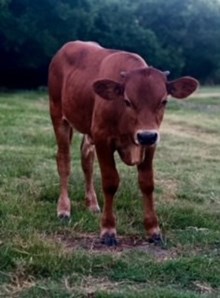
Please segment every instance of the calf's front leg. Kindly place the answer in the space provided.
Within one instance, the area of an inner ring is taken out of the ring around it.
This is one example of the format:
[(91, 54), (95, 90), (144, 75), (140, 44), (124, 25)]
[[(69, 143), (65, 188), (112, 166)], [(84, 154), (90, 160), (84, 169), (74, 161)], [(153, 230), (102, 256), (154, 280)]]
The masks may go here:
[(149, 237), (149, 241), (154, 243), (157, 244), (162, 244), (162, 239), (158, 222), (158, 220), (154, 205), (154, 199), (153, 194), (154, 188), (153, 165), (153, 158), (155, 150), (155, 148), (151, 147), (153, 148), (146, 149), (146, 155), (144, 161), (138, 167), (138, 175), (139, 185), (143, 195), (144, 211), (144, 222), (145, 228)]
[(119, 184), (119, 177), (114, 160), (113, 151), (106, 146), (98, 144), (100, 145), (96, 145), (96, 150), (102, 177), (102, 186), (104, 194), (104, 204), (101, 222), (101, 231), (100, 235), (102, 243), (108, 246), (113, 246), (117, 245), (116, 234), (117, 234), (116, 229), (116, 219), (113, 210), (113, 206), (114, 196), (118, 188)]

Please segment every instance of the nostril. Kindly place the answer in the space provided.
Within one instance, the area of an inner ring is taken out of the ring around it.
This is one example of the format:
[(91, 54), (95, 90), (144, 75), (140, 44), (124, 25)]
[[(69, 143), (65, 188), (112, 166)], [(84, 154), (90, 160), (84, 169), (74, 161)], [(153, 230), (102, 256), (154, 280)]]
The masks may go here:
[(152, 145), (156, 143), (158, 138), (158, 133), (156, 132), (140, 132), (138, 133), (137, 134), (137, 139), (140, 145)]
[(157, 133), (152, 133), (151, 138), (154, 142), (156, 142), (158, 135)]
[(137, 138), (140, 144), (143, 144), (145, 141), (147, 137), (146, 133), (138, 133), (137, 136)]
[(137, 133), (137, 140), (140, 142), (141, 141), (143, 137), (141, 133)]

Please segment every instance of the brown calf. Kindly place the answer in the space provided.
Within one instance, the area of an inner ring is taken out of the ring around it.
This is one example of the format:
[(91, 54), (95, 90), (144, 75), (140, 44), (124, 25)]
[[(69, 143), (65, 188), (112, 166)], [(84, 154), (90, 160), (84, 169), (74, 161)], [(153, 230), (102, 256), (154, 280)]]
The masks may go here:
[(113, 199), (119, 184), (119, 178), (114, 159), (114, 152), (117, 151), (125, 164), (137, 166), (139, 184), (144, 198), (144, 221), (146, 230), (151, 241), (157, 242), (161, 240), (157, 216), (155, 211), (153, 198), (154, 184), (152, 163), (156, 146), (159, 141), (159, 128), (163, 118), (168, 95), (181, 99), (187, 97), (197, 88), (198, 82), (190, 77), (183, 77), (174, 81), (167, 82), (167, 74), (148, 66), (145, 61), (138, 55), (126, 52), (106, 49), (95, 43), (77, 41), (68, 43), (61, 48), (51, 61), (49, 72), (49, 83), (50, 111), (58, 146), (57, 163), (61, 187), (57, 210), (59, 217), (69, 217), (71, 206), (68, 194), (68, 181), (70, 174), (70, 145), (74, 129), (85, 135), (81, 148), (81, 160), (86, 183), (86, 204), (91, 211), (96, 212), (100, 210), (93, 184), (93, 167), (94, 155), (96, 151), (100, 167), (102, 179), (102, 184), (105, 200), (101, 224), (101, 240), (107, 245), (116, 245), (116, 221), (113, 212)]

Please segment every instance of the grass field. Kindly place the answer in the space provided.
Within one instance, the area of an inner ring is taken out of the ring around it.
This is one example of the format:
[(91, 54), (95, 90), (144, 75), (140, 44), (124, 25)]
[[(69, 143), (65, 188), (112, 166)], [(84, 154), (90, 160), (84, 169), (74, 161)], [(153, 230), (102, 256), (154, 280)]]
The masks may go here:
[[(161, 130), (161, 142), (158, 148), (155, 161), (156, 203), (162, 228), (167, 240), (166, 249), (161, 249), (147, 243), (144, 238), (143, 217), (141, 197), (137, 185), (135, 168), (126, 167), (117, 158), (122, 181), (117, 197), (118, 232), (124, 245), (114, 250), (104, 249), (97, 244), (100, 215), (90, 214), (84, 207), (83, 177), (80, 167), (79, 149), (81, 136), (76, 134), (73, 149), (73, 174), (70, 181), (70, 195), (72, 199), (72, 217), (68, 223), (60, 222), (56, 217), (56, 203), (59, 193), (59, 187), (55, 161), (56, 146), (48, 111), (48, 102), (46, 93), (34, 92), (0, 93), (0, 297), (20, 297), (24, 298), (43, 297), (102, 297), (173, 298), (220, 297), (220, 97), (212, 96), (210, 88), (203, 92), (207, 96), (193, 98), (186, 101), (170, 101)], [(95, 181), (101, 207), (103, 203), (98, 166), (96, 163)]]

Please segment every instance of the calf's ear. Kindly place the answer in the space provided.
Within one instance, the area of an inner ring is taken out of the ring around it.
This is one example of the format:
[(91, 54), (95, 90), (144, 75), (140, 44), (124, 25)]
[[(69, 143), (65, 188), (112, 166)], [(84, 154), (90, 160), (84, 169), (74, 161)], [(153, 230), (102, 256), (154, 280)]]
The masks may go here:
[(193, 93), (197, 88), (199, 86), (199, 82), (195, 79), (191, 77), (183, 77), (176, 80), (168, 82), (167, 85), (167, 90), (168, 94), (169, 94), (176, 98), (182, 99), (187, 97)]
[(122, 96), (124, 93), (124, 86), (121, 84), (112, 80), (106, 79), (102, 79), (104, 80), (98, 80), (93, 83), (93, 88), (95, 93), (101, 97), (107, 100), (113, 100), (120, 96)]

